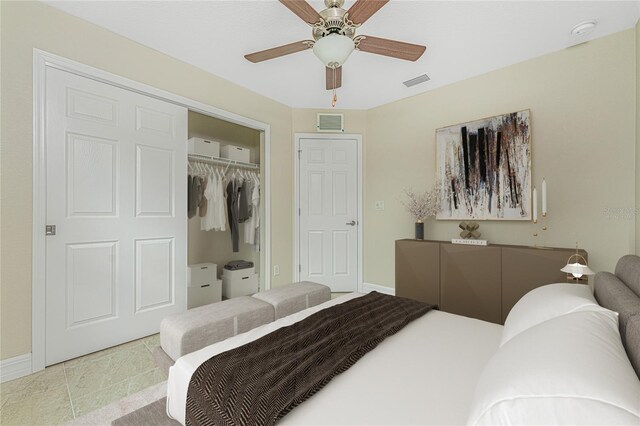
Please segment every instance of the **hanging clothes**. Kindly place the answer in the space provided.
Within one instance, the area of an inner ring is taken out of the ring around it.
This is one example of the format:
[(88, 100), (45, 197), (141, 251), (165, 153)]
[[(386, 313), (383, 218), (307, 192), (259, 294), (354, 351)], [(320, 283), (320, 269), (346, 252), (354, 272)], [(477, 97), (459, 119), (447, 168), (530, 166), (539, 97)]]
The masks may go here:
[(214, 206), (215, 202), (215, 190), (216, 186), (212, 180), (211, 174), (204, 180), (206, 181), (204, 194), (203, 201), (206, 200), (207, 208), (204, 216), (201, 215), (201, 230), (208, 231), (214, 229), (214, 216), (215, 210)]
[(201, 189), (201, 179), (197, 176), (193, 176), (190, 188), (191, 188), (191, 197), (189, 198), (188, 217), (191, 218), (195, 217), (197, 210), (199, 206), (202, 194)]
[(260, 217), (260, 202), (261, 198), (260, 193), (260, 179), (256, 176), (255, 184), (253, 190), (252, 201), (254, 216), (253, 215), (254, 233), (254, 243), (256, 251), (260, 251), (259, 244), (259, 239)]
[(200, 202), (199, 207), (199, 217), (205, 217), (207, 213), (208, 207), (208, 198), (205, 196), (208, 183), (208, 179), (204, 177), (201, 181), (201, 193), (202, 193)]
[(193, 219), (196, 215), (200, 217), (200, 230), (205, 231), (225, 231), (229, 229), (233, 252), (239, 252), (240, 236), (240, 223), (244, 227), (243, 231), (245, 244), (252, 244), (259, 251), (260, 203), (260, 179), (256, 173), (238, 170), (233, 171), (229, 176), (219, 168), (213, 167), (209, 164), (197, 162), (189, 164), (188, 187), (188, 217)]
[(239, 252), (239, 224), (238, 220), (239, 206), (239, 188), (235, 179), (231, 179), (227, 187), (228, 219), (233, 251), (234, 253)]
[(209, 183), (211, 186), (211, 204), (210, 206), (211, 210), (208, 215), (209, 221), (209, 230), (220, 231), (221, 229), (221, 217), (220, 219), (218, 204), (222, 202), (222, 197), (219, 193), (219, 187), (218, 183), (219, 177), (212, 171), (208, 177)]
[(192, 179), (193, 179), (191, 175), (188, 175), (187, 186), (188, 193), (187, 196), (187, 211), (188, 217), (189, 219), (193, 217), (191, 214), (192, 196), (193, 198), (192, 191)]
[(256, 176), (252, 176), (249, 180), (248, 193), (250, 200), (250, 219), (245, 222), (244, 234), (245, 238), (245, 243), (254, 245), (256, 242), (256, 234), (259, 223), (260, 210), (259, 209), (259, 181)]
[(249, 208), (250, 204), (249, 200), (247, 184), (247, 180), (243, 179), (239, 185), (238, 190), (238, 204), (239, 202), (238, 211), (238, 222), (243, 223), (247, 221), (250, 216)]
[(229, 226), (228, 219), (227, 193), (226, 188), (228, 183), (226, 177), (220, 174), (217, 181), (217, 193), (219, 198), (219, 202), (217, 204), (217, 217), (219, 218), (220, 226), (220, 231), (225, 231)]

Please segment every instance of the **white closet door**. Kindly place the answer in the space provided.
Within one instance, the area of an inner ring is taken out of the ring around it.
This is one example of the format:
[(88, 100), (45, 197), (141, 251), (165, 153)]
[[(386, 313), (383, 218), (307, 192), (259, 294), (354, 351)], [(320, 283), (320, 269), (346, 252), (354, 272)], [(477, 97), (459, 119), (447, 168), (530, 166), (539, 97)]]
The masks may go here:
[(47, 237), (46, 254), (46, 365), (52, 364), (158, 332), (161, 319), (166, 315), (186, 309), (186, 164), (187, 112), (185, 108), (52, 68), (47, 68), (46, 87), (46, 124), (47, 224), (56, 226), (56, 234)]
[(299, 236), (300, 279), (321, 283), (330, 287), (333, 292), (351, 292), (357, 290), (358, 278), (358, 180), (357, 145), (355, 140), (347, 139), (300, 139), (299, 183), (300, 223)]

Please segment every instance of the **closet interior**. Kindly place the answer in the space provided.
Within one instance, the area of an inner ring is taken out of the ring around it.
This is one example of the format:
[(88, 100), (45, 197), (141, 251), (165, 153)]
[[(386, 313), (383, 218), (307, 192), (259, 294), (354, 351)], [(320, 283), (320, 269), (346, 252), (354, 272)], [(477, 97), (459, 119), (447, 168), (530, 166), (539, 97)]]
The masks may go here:
[(260, 131), (189, 110), (188, 117), (188, 199), (186, 208), (188, 213), (188, 308), (193, 308), (228, 298), (257, 293), (262, 285), (262, 259), (264, 251), (261, 246), (264, 214), (262, 190), (263, 174), (261, 159), (264, 155), (263, 135)]

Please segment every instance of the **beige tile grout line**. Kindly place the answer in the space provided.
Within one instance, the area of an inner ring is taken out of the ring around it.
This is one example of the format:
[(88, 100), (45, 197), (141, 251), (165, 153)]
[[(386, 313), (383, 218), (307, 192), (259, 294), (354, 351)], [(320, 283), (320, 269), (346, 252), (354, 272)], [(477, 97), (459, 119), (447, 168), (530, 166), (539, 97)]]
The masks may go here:
[[(144, 341), (144, 338), (140, 339), (147, 350), (153, 355), (154, 353), (153, 354), (153, 350), (148, 344), (147, 346), (147, 342)], [(147, 337), (149, 337), (148, 335)]]
[(73, 416), (74, 419), (78, 418), (76, 416), (76, 415), (73, 401), (71, 395), (70, 391), (70, 387), (68, 381), (66, 370), (66, 365), (63, 361), (63, 370), (65, 378), (65, 381), (67, 388), (69, 398)]

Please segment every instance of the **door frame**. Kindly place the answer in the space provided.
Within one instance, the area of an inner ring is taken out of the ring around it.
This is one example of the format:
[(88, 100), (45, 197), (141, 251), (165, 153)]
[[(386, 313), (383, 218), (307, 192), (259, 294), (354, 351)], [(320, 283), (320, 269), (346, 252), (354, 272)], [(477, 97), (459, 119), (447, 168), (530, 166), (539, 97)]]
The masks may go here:
[[(264, 173), (263, 193), (264, 219), (264, 243), (261, 250), (262, 263), (261, 284), (265, 290), (271, 288), (271, 226), (270, 125), (188, 98), (132, 80), (38, 49), (33, 49), (33, 176), (32, 197), (33, 206), (32, 231), (32, 326), (31, 373), (45, 369), (46, 337), (46, 238), (45, 234), (46, 218), (46, 168), (45, 145), (45, 116), (46, 72), (47, 68), (54, 68), (96, 81), (184, 107), (191, 111), (210, 116), (257, 130), (261, 132), (261, 140), (264, 144), (264, 157), (262, 161)], [(184, 226), (185, 237), (187, 234), (187, 222)]]
[(293, 272), (294, 282), (300, 281), (300, 247), (299, 242), (300, 234), (299, 230), (300, 222), (300, 201), (299, 192), (300, 184), (299, 180), (300, 162), (300, 143), (302, 139), (320, 139), (324, 140), (351, 139), (355, 141), (357, 152), (357, 204), (358, 212), (357, 217), (358, 225), (357, 229), (358, 233), (357, 244), (358, 251), (357, 256), (358, 260), (356, 290), (363, 293), (363, 185), (362, 134), (322, 133), (294, 133), (294, 149), (293, 153), (294, 161), (294, 194), (293, 213), (294, 257)]

